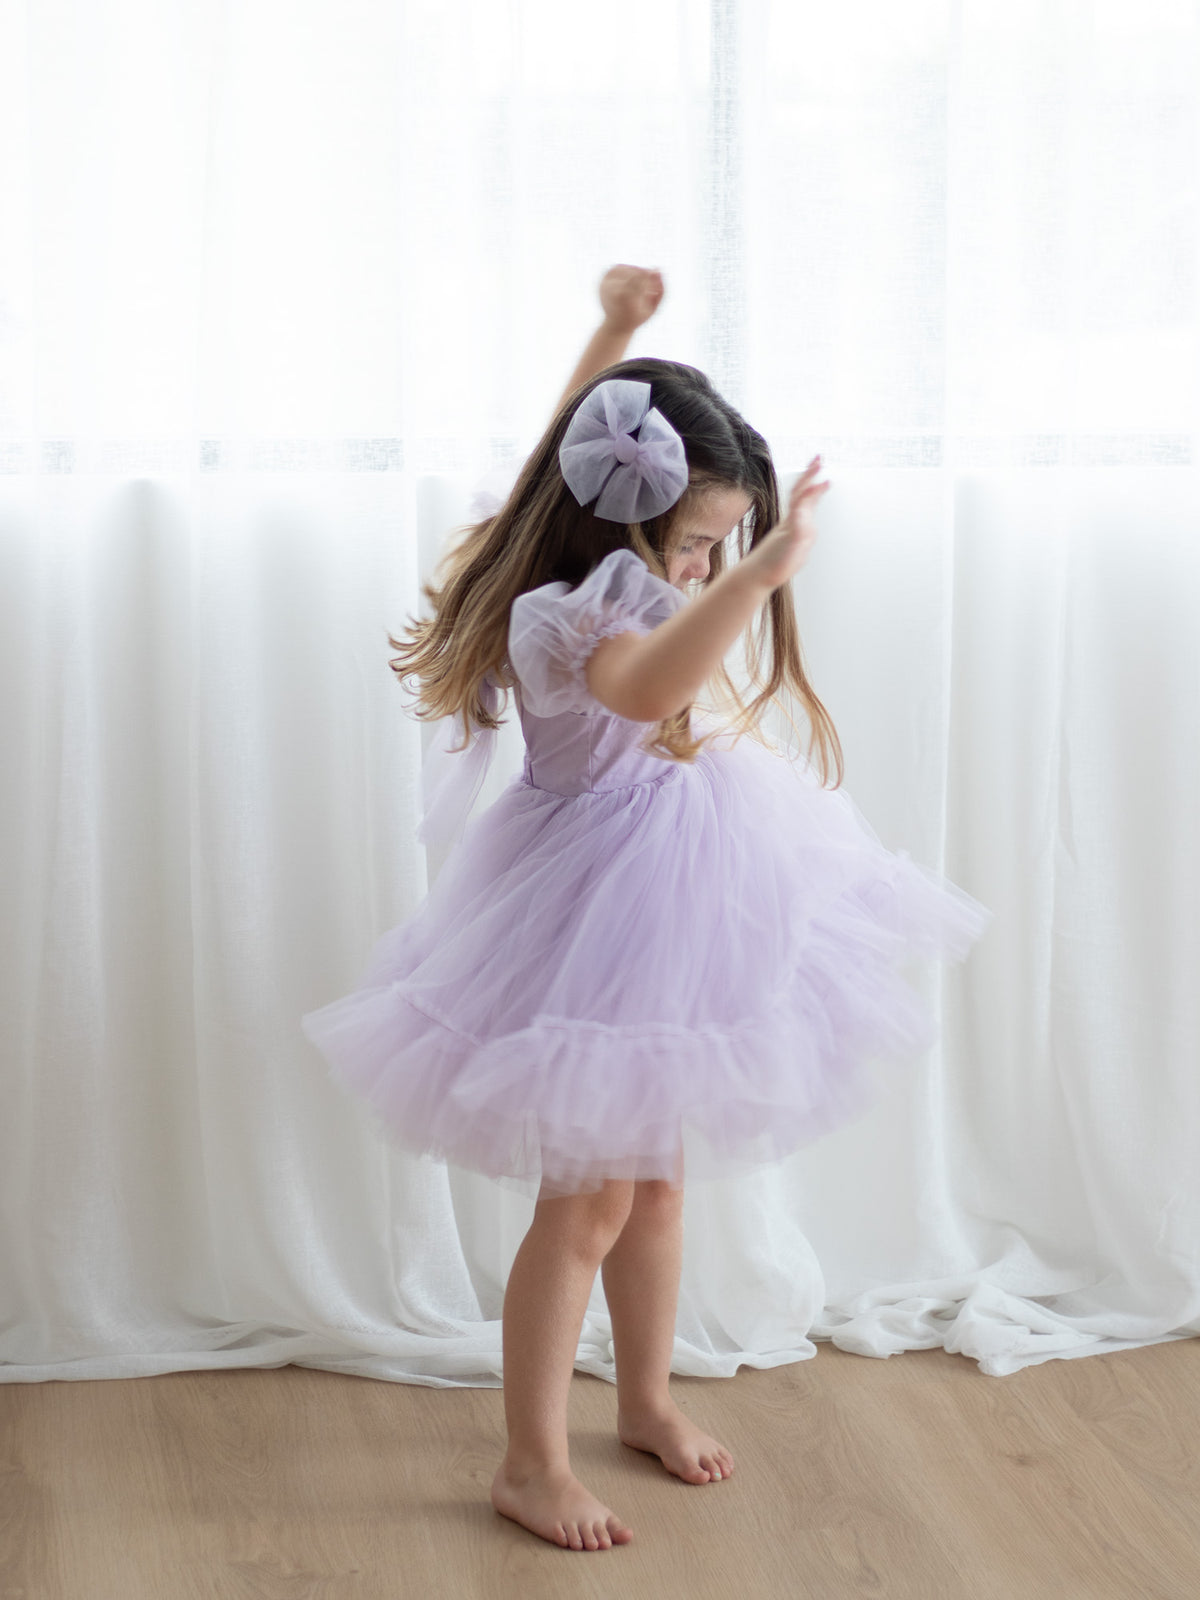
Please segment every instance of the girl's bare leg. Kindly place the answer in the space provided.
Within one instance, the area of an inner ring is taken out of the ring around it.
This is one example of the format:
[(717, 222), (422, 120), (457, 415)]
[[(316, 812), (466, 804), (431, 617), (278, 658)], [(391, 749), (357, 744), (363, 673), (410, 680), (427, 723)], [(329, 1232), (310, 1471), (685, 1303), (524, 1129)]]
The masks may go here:
[(494, 1508), (548, 1541), (570, 1548), (595, 1550), (630, 1541), (633, 1532), (575, 1478), (570, 1469), (567, 1433), (567, 1399), (584, 1314), (597, 1270), (630, 1213), (633, 1183), (612, 1181), (597, 1194), (538, 1199), (532, 1223), (514, 1259), (503, 1302), (503, 1377), (508, 1449), (491, 1487)]
[(627, 1445), (658, 1455), (668, 1470), (685, 1481), (700, 1484), (729, 1477), (735, 1464), (728, 1450), (689, 1421), (670, 1398), (669, 1387), (682, 1257), (682, 1189), (657, 1181), (636, 1182), (629, 1217), (602, 1264), (603, 1285), (612, 1321), (617, 1376), (619, 1437)]

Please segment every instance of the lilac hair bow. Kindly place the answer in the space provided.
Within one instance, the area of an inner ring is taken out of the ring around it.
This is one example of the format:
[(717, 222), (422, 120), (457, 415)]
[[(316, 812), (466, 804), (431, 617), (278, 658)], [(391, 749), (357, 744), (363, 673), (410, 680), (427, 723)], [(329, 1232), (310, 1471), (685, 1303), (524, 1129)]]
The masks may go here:
[(598, 497), (592, 513), (601, 519), (622, 523), (639, 522), (660, 514), (678, 501), (688, 483), (688, 467), (682, 438), (657, 408), (650, 408), (651, 385), (647, 382), (610, 378), (593, 389), (579, 405), (567, 429), (558, 454), (563, 477), (580, 506)]

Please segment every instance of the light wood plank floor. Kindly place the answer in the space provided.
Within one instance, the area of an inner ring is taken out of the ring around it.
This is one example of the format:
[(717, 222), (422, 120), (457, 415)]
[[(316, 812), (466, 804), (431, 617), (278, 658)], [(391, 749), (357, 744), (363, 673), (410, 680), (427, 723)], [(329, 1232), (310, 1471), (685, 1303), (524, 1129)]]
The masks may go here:
[(0, 1600), (472, 1600), (572, 1600), (584, 1596), (694, 1600), (876, 1596), (900, 1600), (1200, 1600), (1200, 1339), (1042, 1365), (1004, 1379), (984, 1378), (973, 1361), (932, 1350), (873, 1361), (820, 1342), (816, 1359), (767, 1371), (744, 1369), (731, 1380), (672, 1380), (678, 1403), (727, 1442), (738, 1460), (733, 1479), (688, 1487), (615, 1439), (615, 1390), (577, 1373), (571, 1396), (575, 1470), (635, 1528), (634, 1543), (605, 1552), (567, 1552), (547, 1545), (492, 1512), (486, 1494), (504, 1442), (499, 1390), (437, 1390), (292, 1368), (179, 1373), (137, 1380), (0, 1385)]

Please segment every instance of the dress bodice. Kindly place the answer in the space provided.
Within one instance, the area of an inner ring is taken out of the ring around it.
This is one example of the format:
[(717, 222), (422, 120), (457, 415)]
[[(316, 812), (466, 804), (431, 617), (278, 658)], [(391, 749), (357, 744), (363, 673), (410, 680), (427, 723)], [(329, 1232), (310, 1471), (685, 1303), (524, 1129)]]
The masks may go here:
[(670, 766), (669, 761), (639, 748), (652, 725), (621, 718), (595, 702), (595, 711), (568, 711), (541, 717), (526, 708), (518, 685), (517, 706), (526, 747), (524, 779), (539, 788), (566, 795), (627, 787), (661, 778)]
[(508, 642), (510, 664), (517, 681), (516, 699), (526, 746), (525, 778), (535, 786), (568, 795), (626, 787), (662, 777), (672, 764), (641, 747), (653, 725), (621, 718), (595, 699), (587, 689), (586, 662), (601, 639), (623, 632), (646, 633), (687, 603), (682, 593), (650, 571), (633, 550), (620, 549), (610, 553), (574, 588), (559, 580), (518, 596), (511, 608)]
[[(587, 660), (601, 639), (623, 632), (647, 633), (688, 603), (681, 592), (654, 574), (631, 549), (611, 551), (575, 588), (559, 580), (518, 595), (511, 605), (507, 644), (518, 712), (525, 742), (524, 781), (538, 788), (567, 796), (625, 788), (663, 778), (676, 764), (641, 748), (653, 725), (616, 716), (589, 693), (585, 672)], [(446, 718), (423, 767), (424, 817), (417, 836), (428, 844), (447, 844), (459, 837), (483, 784), (495, 745), (495, 730), (475, 728), (464, 748), (460, 719)], [(495, 714), (500, 708), (501, 690), (488, 674), (479, 688), (486, 707)]]

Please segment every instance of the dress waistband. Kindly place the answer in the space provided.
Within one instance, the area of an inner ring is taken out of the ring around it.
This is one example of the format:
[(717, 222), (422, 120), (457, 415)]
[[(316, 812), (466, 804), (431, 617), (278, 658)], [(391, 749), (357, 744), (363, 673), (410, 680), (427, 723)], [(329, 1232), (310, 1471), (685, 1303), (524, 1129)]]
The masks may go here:
[(677, 781), (681, 778), (680, 763), (669, 763), (666, 771), (653, 777), (626, 784), (618, 784), (606, 787), (598, 787), (570, 792), (559, 791), (534, 783), (525, 769), (519, 776), (518, 781), (526, 786), (543, 793), (551, 794), (564, 799), (577, 799), (602, 794), (612, 794), (650, 787), (656, 787), (668, 781)]

